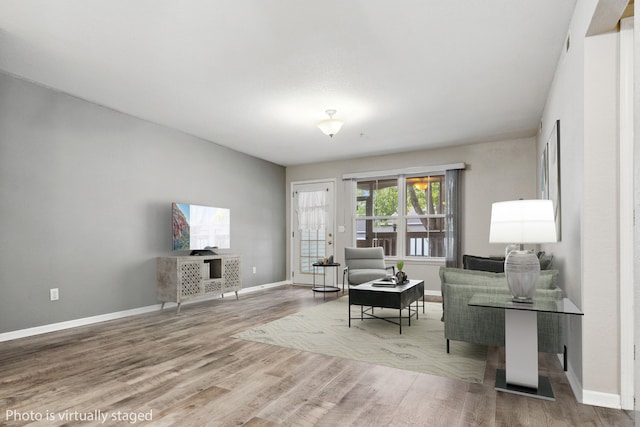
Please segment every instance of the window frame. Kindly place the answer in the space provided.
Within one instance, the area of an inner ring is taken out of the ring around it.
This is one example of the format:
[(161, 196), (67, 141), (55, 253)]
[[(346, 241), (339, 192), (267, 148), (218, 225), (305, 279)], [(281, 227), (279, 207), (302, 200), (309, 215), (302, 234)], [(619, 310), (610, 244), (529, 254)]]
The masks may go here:
[[(414, 178), (441, 177), (440, 197), (446, 194), (445, 179), (445, 171), (426, 171), (419, 173), (403, 174), (380, 176), (366, 176), (353, 179), (353, 194), (351, 201), (353, 216), (352, 226), (353, 232), (352, 238), (355, 245), (357, 245), (358, 239), (358, 232), (357, 225), (359, 220), (372, 221), (390, 219), (396, 222), (397, 226), (395, 230), (396, 236), (395, 249), (395, 255), (385, 255), (387, 259), (404, 260), (421, 263), (430, 263), (434, 262), (441, 263), (446, 260), (446, 254), (436, 257), (432, 256), (414, 255), (407, 254), (407, 250), (409, 242), (407, 235), (407, 219), (439, 219), (446, 220), (446, 213), (414, 215), (407, 214), (407, 180)], [(398, 192), (397, 209), (396, 207), (397, 216), (381, 215), (372, 215), (358, 216), (357, 212), (359, 199), (358, 194), (358, 186), (360, 182), (383, 181), (388, 181), (396, 179)]]

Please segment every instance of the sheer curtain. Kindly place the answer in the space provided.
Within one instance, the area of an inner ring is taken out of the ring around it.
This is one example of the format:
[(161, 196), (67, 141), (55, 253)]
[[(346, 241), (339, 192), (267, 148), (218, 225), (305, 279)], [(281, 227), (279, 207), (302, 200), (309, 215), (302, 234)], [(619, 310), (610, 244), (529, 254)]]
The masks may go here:
[(450, 169), (445, 172), (446, 203), (445, 210), (445, 235), (446, 267), (459, 267), (461, 258), (460, 247), (460, 210), (459, 181), (460, 169)]
[(298, 228), (301, 230), (319, 230), (325, 228), (327, 211), (326, 191), (302, 191), (297, 193), (298, 199), (298, 206), (297, 210), (298, 220)]

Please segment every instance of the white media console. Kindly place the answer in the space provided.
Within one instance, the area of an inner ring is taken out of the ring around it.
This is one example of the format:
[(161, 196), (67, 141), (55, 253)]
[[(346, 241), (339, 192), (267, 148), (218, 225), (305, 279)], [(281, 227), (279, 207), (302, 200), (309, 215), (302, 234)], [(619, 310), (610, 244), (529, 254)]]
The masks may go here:
[(182, 301), (203, 296), (222, 296), (227, 292), (234, 291), (237, 299), (239, 290), (242, 289), (240, 255), (203, 255), (201, 256), (185, 256), (159, 257), (157, 261), (157, 297), (164, 307), (165, 302), (174, 302), (178, 304), (177, 312), (179, 312)]

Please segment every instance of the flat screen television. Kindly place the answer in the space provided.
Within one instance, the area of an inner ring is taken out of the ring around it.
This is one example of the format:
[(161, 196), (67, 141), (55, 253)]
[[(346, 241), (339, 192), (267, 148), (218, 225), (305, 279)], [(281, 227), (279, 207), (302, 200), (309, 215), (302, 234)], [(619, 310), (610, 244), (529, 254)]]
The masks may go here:
[(225, 208), (212, 207), (181, 203), (172, 203), (173, 249), (174, 250), (189, 250), (193, 251), (218, 248), (225, 249), (230, 249), (230, 210)]

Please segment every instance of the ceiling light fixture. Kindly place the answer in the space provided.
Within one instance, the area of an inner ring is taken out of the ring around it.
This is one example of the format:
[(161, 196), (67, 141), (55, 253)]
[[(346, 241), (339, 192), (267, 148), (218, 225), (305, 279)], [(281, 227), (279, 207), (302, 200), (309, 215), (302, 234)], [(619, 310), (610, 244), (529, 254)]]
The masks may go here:
[(431, 181), (431, 180), (430, 176), (425, 178), (416, 180), (412, 184), (414, 188), (420, 191), (424, 191), (428, 189)]
[(326, 109), (326, 113), (330, 118), (323, 120), (318, 123), (318, 126), (323, 133), (331, 137), (338, 133), (344, 123), (343, 121), (338, 119), (334, 119), (333, 116), (336, 112), (336, 110), (331, 109), (327, 110)]

